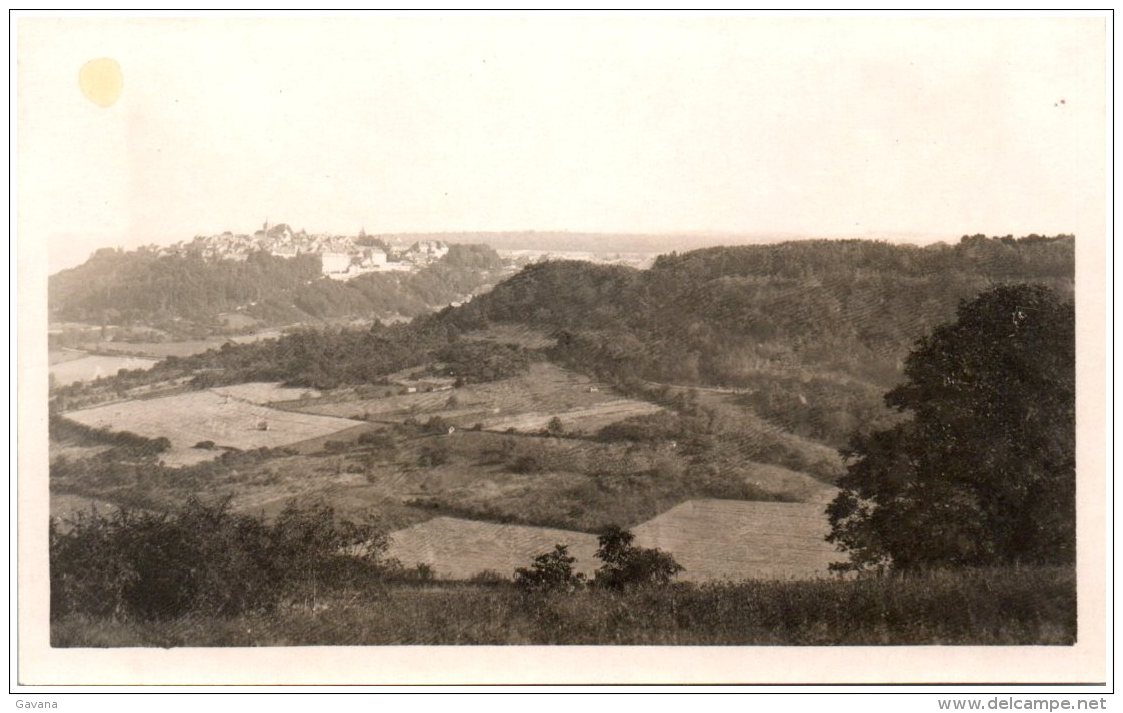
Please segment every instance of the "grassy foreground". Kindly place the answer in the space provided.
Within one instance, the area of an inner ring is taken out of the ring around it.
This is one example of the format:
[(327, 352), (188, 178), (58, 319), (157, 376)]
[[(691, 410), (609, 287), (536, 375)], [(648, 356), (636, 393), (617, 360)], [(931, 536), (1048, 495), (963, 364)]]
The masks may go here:
[(934, 644), (989, 645), (1073, 645), (1076, 635), (1075, 573), (1068, 567), (1034, 567), (946, 571), (883, 578), (700, 585), (681, 584), (622, 592), (589, 589), (570, 593), (523, 593), (506, 584), (435, 583), (431, 584), (385, 584), (363, 590), (338, 590), (318, 599), (314, 609), (307, 602), (289, 603), (268, 614), (245, 614), (227, 618), (191, 615), (163, 621), (115, 620), (71, 613), (51, 623), (53, 647), (374, 645), (433, 644), (833, 645), (838, 644), (901, 645)]

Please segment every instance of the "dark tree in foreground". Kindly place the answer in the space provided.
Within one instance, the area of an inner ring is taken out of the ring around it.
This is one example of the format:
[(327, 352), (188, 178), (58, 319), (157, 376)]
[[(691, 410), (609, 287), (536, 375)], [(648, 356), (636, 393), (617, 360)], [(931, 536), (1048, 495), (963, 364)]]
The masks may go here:
[(848, 451), (849, 471), (839, 482), (841, 492), (828, 508), (832, 531), (828, 538), (850, 554), (852, 568), (885, 565), (902, 570), (937, 565), (976, 565), (1006, 563), (1069, 563), (1075, 560), (1075, 356), (1074, 307), (1042, 285), (999, 285), (960, 305), (956, 322), (940, 327), (920, 341), (905, 363), (906, 382), (886, 394), (887, 405), (912, 413), (912, 418), (888, 430), (855, 436)]

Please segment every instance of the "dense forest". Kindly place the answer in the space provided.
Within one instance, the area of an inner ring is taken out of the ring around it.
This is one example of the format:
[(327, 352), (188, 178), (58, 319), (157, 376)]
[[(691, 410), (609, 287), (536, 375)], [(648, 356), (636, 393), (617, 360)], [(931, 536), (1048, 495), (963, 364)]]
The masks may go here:
[(207, 260), (199, 256), (159, 255), (149, 250), (123, 251), (111, 249), (98, 250), (84, 265), (52, 275), (48, 286), (52, 318), (93, 323), (134, 324), (169, 328), (178, 320), (204, 325), (216, 325), (221, 314), (237, 312), (269, 325), (356, 317), (417, 316), (461, 298), (496, 280), (504, 264), (494, 250), (484, 245), (453, 245), (445, 257), (415, 272), (369, 273), (344, 282), (322, 278), (319, 256), (307, 255), (286, 259), (262, 251), (250, 255), (245, 261)]
[(519, 322), (559, 336), (558, 356), (587, 368), (676, 383), (753, 387), (760, 374), (780, 371), (805, 377), (828, 373), (882, 386), (896, 383), (902, 360), (916, 338), (953, 316), (958, 302), (995, 283), (1031, 281), (1045, 284), (1067, 295), (1073, 290), (1074, 237), (989, 238), (971, 235), (953, 247), (944, 244), (922, 247), (867, 241), (803, 241), (760, 246), (714, 248), (661, 256), (649, 271), (555, 261), (529, 267), (481, 299), (446, 315), (447, 320), (468, 329), (494, 322)]

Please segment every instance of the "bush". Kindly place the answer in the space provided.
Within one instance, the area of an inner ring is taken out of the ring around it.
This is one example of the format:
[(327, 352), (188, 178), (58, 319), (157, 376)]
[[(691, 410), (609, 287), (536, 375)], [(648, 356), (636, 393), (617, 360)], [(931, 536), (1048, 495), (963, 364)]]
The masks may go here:
[(389, 569), (387, 579), (394, 582), (415, 584), (420, 583), (429, 583), (435, 581), (435, 574), (431, 564), (420, 562), (411, 567), (404, 567), (398, 560), (393, 560), (391, 569)]
[(49, 431), (52, 439), (63, 440), (71, 438), (107, 444), (127, 450), (135, 455), (152, 456), (167, 451), (171, 446), (170, 440), (165, 437), (150, 438), (127, 431), (115, 432), (105, 428), (96, 428), (75, 422), (58, 415), (51, 415), (49, 422)]
[(539, 472), (546, 470), (546, 466), (543, 459), (534, 454), (525, 454), (517, 457), (510, 465), (509, 470), (514, 473), (521, 474), (527, 474)]
[(508, 583), (509, 579), (498, 572), (490, 569), (486, 569), (472, 575), (468, 581), (477, 584), (490, 585), (494, 586)]
[(450, 454), (448, 448), (443, 444), (422, 446), (418, 461), (419, 465), (423, 467), (433, 467), (442, 465), (448, 462)]
[(336, 520), (332, 509), (322, 504), (302, 507), (290, 503), (272, 525), (252, 517), (230, 513), (226, 504), (206, 505), (194, 499), (172, 513), (122, 510), (106, 517), (94, 511), (77, 515), (64, 531), (54, 518), (50, 523), (49, 540), (52, 619), (72, 613), (144, 620), (171, 618), (189, 614), (228, 616), (272, 609), (281, 601), (323, 584), (354, 582), (358, 577), (378, 574), (379, 559), (387, 544), (386, 537), (371, 525)]
[(670, 554), (657, 549), (633, 546), (634, 534), (615, 526), (610, 526), (598, 539), (599, 546), (596, 555), (604, 564), (595, 572), (594, 582), (596, 586), (618, 590), (637, 585), (666, 585), (683, 569)]
[(436, 434), (447, 434), (452, 425), (448, 420), (440, 416), (431, 416), (425, 423), (423, 427), (427, 433)]
[(507, 464), (513, 458), (517, 448), (517, 442), (514, 438), (504, 437), (496, 443), (493, 441), (487, 441), (488, 445), (483, 448), (480, 454), (480, 463), (491, 465)]
[(383, 432), (367, 432), (358, 436), (357, 441), (358, 445), (376, 448), (381, 450), (392, 451), (396, 450), (397, 445), (394, 439), (389, 433)]
[(515, 444), (515, 448), (506, 454), (509, 459), (508, 471), (519, 474), (526, 474), (550, 471), (564, 467), (558, 454), (542, 444), (530, 441), (522, 443)]
[(602, 442), (626, 441), (639, 442), (660, 442), (670, 440), (678, 440), (685, 441), (706, 433), (706, 425), (702, 419), (683, 416), (672, 412), (661, 412), (655, 414), (633, 417), (604, 426), (596, 434), (595, 438)]
[(519, 568), (515, 569), (514, 584), (522, 591), (572, 591), (584, 585), (585, 579), (583, 574), (573, 572), (572, 564), (577, 560), (568, 554), (568, 546), (557, 544), (553, 551), (537, 556), (530, 568)]
[(197, 443), (192, 447), (196, 449), (211, 450), (215, 449), (216, 445), (214, 441), (210, 440), (204, 440)]
[(565, 430), (564, 425), (560, 418), (555, 415), (548, 423), (546, 430), (548, 435), (555, 436), (555, 437), (563, 435)]
[(169, 439), (165, 437), (157, 437), (159, 438), (152, 439), (146, 444), (142, 448), (143, 451), (154, 454), (165, 452), (171, 448), (171, 443)]

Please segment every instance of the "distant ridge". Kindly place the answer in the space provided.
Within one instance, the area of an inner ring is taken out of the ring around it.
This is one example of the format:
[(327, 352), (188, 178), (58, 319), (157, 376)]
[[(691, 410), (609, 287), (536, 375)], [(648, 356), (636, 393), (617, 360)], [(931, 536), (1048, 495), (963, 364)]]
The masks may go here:
[(540, 250), (594, 252), (651, 253), (683, 252), (708, 247), (752, 245), (821, 239), (852, 239), (883, 240), (896, 243), (929, 244), (943, 240), (952, 242), (960, 237), (912, 233), (868, 232), (839, 235), (821, 236), (789, 232), (762, 232), (688, 231), (669, 233), (616, 233), (573, 231), (547, 231), (523, 230), (519, 231), (459, 231), (411, 233), (382, 233), (374, 236), (388, 242), (403, 242), (421, 240), (441, 240), (451, 243), (482, 243), (499, 250)]
[(754, 245), (822, 239), (858, 239), (922, 245), (943, 241), (954, 243), (960, 236), (919, 233), (861, 231), (824, 235), (779, 231), (740, 232), (715, 230), (683, 231), (665, 233), (577, 231), (555, 230), (508, 230), (496, 231), (474, 230), (384, 232), (361, 232), (355, 236), (342, 236), (329, 232), (308, 234), (303, 228), (294, 231), (289, 224), (277, 223), (264, 232), (259, 228), (248, 233), (227, 230), (210, 236), (195, 236), (193, 241), (171, 241), (129, 248), (130, 250), (147, 249), (154, 252), (185, 249), (191, 244), (225, 236), (250, 236), (281, 237), (286, 229), (296, 236), (320, 235), (353, 240), (363, 238), (373, 244), (383, 243), (387, 246), (403, 249), (417, 242), (434, 241), (461, 244), (484, 244), (498, 250), (542, 250), (559, 252), (628, 253), (657, 254), (688, 251), (708, 247)]

